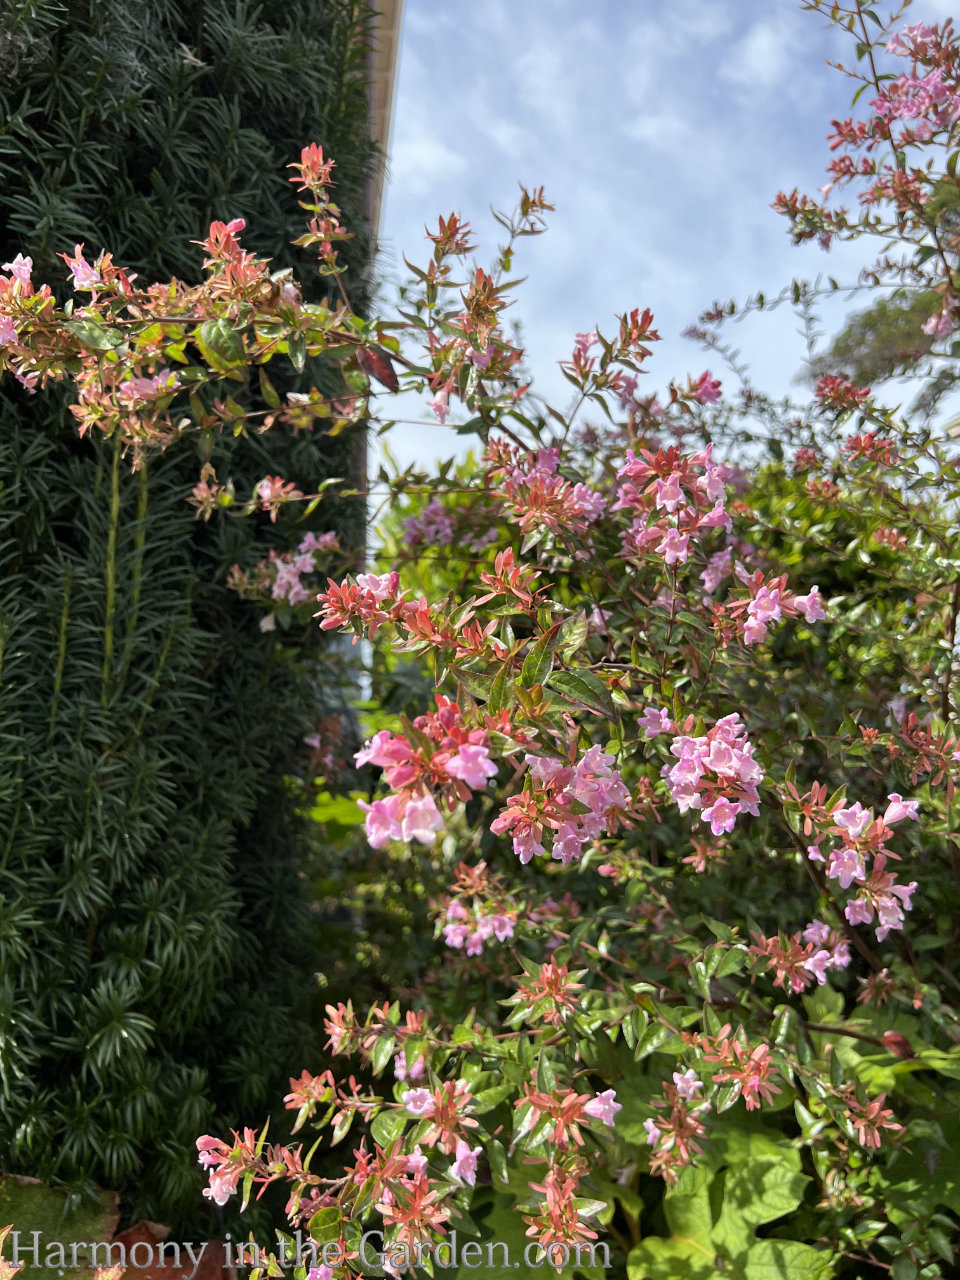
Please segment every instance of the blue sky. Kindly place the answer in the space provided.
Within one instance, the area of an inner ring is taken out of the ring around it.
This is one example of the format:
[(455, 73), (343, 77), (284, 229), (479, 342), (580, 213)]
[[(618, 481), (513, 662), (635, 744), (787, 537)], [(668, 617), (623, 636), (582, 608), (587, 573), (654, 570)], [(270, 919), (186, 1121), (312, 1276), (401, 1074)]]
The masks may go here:
[[(474, 225), (480, 264), (488, 262), (499, 238), (488, 207), (513, 208), (520, 183), (543, 187), (556, 208), (545, 236), (523, 242), (516, 272), (527, 277), (512, 312), (521, 322), (538, 391), (562, 408), (569, 390), (555, 364), (569, 355), (574, 333), (597, 327), (613, 331), (615, 315), (635, 306), (652, 308), (663, 342), (656, 344), (643, 391), (709, 368), (725, 382), (733, 376), (681, 333), (712, 301), (774, 292), (794, 278), (829, 274), (851, 283), (870, 256), (868, 240), (823, 252), (814, 245), (794, 248), (770, 204), (779, 188), (817, 194), (830, 155), (825, 140), (831, 118), (849, 116), (853, 82), (826, 65), (826, 59), (854, 62), (853, 43), (793, 0), (503, 0), (406, 0), (381, 244), (385, 299), (394, 297), (403, 252), (415, 263), (427, 259), (424, 226), (456, 209)], [(729, 329), (761, 391), (788, 393), (806, 351), (793, 312), (782, 308)], [(402, 464), (450, 455), (460, 440), (433, 420), (422, 398), (400, 410), (431, 425), (397, 427), (388, 442)], [(906, 20), (936, 21), (950, 15), (955, 0), (917, 0)], [(858, 304), (836, 301), (823, 317), (831, 329)]]

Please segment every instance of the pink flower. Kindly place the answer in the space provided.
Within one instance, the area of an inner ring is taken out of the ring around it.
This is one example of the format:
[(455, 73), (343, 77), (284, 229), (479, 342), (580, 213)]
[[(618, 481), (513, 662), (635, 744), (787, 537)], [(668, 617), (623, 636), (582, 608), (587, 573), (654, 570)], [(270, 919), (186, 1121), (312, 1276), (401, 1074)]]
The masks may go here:
[(513, 848), (521, 864), (525, 865), (531, 861), (533, 857), (542, 855), (545, 851), (545, 847), (536, 837), (531, 827), (517, 830), (513, 837)]
[(724, 797), (718, 796), (710, 807), (702, 810), (702, 821), (710, 821), (712, 834), (718, 835), (732, 831), (735, 825), (737, 816), (741, 810), (741, 805), (737, 802), (732, 803)]
[(118, 399), (123, 403), (135, 406), (142, 401), (152, 399), (175, 390), (179, 387), (179, 379), (174, 371), (163, 369), (151, 377), (131, 377), (120, 384), (117, 389)]
[(498, 914), (495, 914), (485, 918), (484, 923), (489, 921), (493, 934), (498, 941), (503, 941), (514, 936), (514, 926), (512, 921), (508, 918)]
[(871, 812), (863, 809), (863, 805), (856, 801), (852, 806), (835, 810), (831, 815), (833, 822), (847, 832), (848, 838), (854, 840), (860, 837), (867, 829), (873, 820)]
[(837, 879), (843, 888), (848, 888), (854, 879), (865, 879), (865, 870), (862, 857), (856, 849), (845, 846), (831, 852), (827, 873), (827, 877)]
[(308, 531), (300, 543), (298, 549), (300, 553), (321, 552), (337, 549), (337, 534), (333, 532), (324, 533), (318, 537), (312, 532)]
[(409, 1113), (414, 1116), (432, 1116), (435, 1106), (435, 1100), (431, 1091), (424, 1088), (418, 1088), (401, 1092), (401, 1100)]
[(12, 262), (3, 263), (0, 269), (10, 272), (11, 276), (22, 285), (30, 284), (33, 265), (32, 258), (18, 253)]
[(420, 796), (413, 796), (408, 801), (401, 822), (402, 835), (404, 840), (408, 842), (415, 839), (425, 844), (433, 844), (435, 835), (444, 825), (442, 817), (431, 794)]
[(399, 795), (393, 795), (377, 800), (370, 805), (360, 799), (357, 806), (366, 813), (365, 826), (367, 840), (374, 849), (381, 848), (390, 841), (404, 839), (402, 829), (397, 814), (401, 798)]
[(497, 766), (490, 758), (488, 747), (467, 744), (459, 747), (457, 754), (446, 763), (445, 767), (448, 774), (465, 782), (467, 786), (474, 790), (481, 790), (485, 788), (488, 780), (497, 775)]
[(756, 595), (749, 603), (747, 609), (748, 614), (757, 621), (766, 624), (780, 620), (782, 616), (780, 605), (780, 593), (778, 589), (771, 590), (765, 586), (761, 586)]
[(700, 575), (706, 593), (712, 593), (731, 572), (732, 568), (732, 549), (727, 547), (711, 556), (707, 564), (707, 568)]
[(622, 409), (627, 409), (634, 401), (638, 384), (638, 379), (636, 375), (624, 375), (618, 391), (619, 402)]
[(676, 528), (671, 527), (667, 531), (665, 536), (656, 549), (658, 553), (662, 555), (666, 564), (671, 565), (678, 562), (685, 563), (688, 557), (689, 534), (680, 534)]
[(803, 611), (806, 621), (810, 623), (827, 618), (823, 606), (823, 599), (817, 586), (813, 586), (808, 594), (795, 597), (793, 603)]
[(713, 378), (711, 373), (708, 369), (695, 382), (691, 382), (689, 389), (691, 396), (702, 404), (715, 403), (719, 400), (721, 392), (721, 384), (719, 380)]
[(584, 333), (575, 334), (574, 349), (585, 357), (588, 353), (591, 347), (597, 343), (598, 339), (596, 331), (592, 331)]
[(613, 1128), (616, 1114), (622, 1109), (621, 1104), (617, 1103), (615, 1090), (608, 1089), (586, 1103), (584, 1107), (584, 1113), (592, 1118), (599, 1120), (609, 1127)]
[(446, 945), (454, 949), (460, 949), (470, 935), (471, 930), (469, 925), (458, 923), (446, 923), (443, 928), (444, 940)]
[(833, 967), (833, 957), (830, 951), (821, 948), (810, 957), (802, 961), (802, 966), (814, 975), (820, 985), (826, 984), (826, 971)]
[(310, 1268), (307, 1274), (306, 1280), (333, 1280), (334, 1270), (329, 1266), (322, 1264), (319, 1266)]
[(662, 1136), (661, 1131), (656, 1124), (653, 1118), (644, 1121), (643, 1126), (647, 1135), (647, 1144), (654, 1147), (660, 1140)]
[(904, 920), (903, 910), (899, 902), (893, 896), (883, 896), (877, 899), (876, 905), (878, 926), (876, 931), (878, 941), (883, 941), (891, 930), (898, 930), (902, 928)]
[(16, 326), (10, 317), (5, 315), (0, 315), (0, 344), (10, 346), (15, 346), (19, 345), (19, 335)]
[(395, 595), (394, 575), (359, 574), (356, 579), (357, 585), (362, 591), (371, 595), (376, 602), (380, 603)]
[(450, 1174), (453, 1179), (471, 1186), (476, 1184), (477, 1157), (483, 1152), (481, 1146), (472, 1149), (461, 1139), (457, 1139), (455, 1158), (450, 1170)]
[(411, 1173), (416, 1177), (426, 1173), (428, 1165), (428, 1158), (422, 1154), (421, 1147), (417, 1145), (412, 1154), (407, 1155), (406, 1160), (406, 1172)]
[(92, 290), (102, 283), (100, 273), (86, 261), (83, 255), (83, 243), (75, 245), (74, 258), (64, 253), (59, 254), (71, 269), (71, 277), (74, 288), (84, 290)]
[(855, 898), (848, 902), (845, 908), (845, 917), (850, 925), (869, 923), (873, 916), (873, 907), (867, 899)]
[(445, 424), (446, 419), (449, 413), (449, 400), (451, 389), (451, 384), (447, 383), (437, 392), (434, 398), (429, 405), (441, 424)]
[(702, 1089), (702, 1083), (697, 1076), (694, 1069), (690, 1068), (685, 1073), (673, 1072), (673, 1079), (679, 1097), (685, 1100), (694, 1100), (697, 1096), (698, 1091)]
[(241, 1170), (229, 1170), (221, 1169), (211, 1171), (209, 1178), (210, 1185), (201, 1192), (206, 1197), (211, 1199), (219, 1206), (223, 1207), (236, 1192)]
[(805, 942), (819, 946), (825, 944), (829, 938), (831, 930), (827, 924), (817, 919), (807, 926), (802, 935)]
[(662, 733), (673, 731), (674, 726), (669, 711), (665, 708), (648, 707), (638, 721), (638, 727), (642, 729), (646, 739), (650, 739)]
[(671, 514), (675, 512), (678, 505), (685, 499), (681, 488), (679, 475), (672, 473), (666, 481), (658, 479), (656, 483), (656, 496), (655, 507), (664, 509)]
[(394, 1056), (394, 1070), (397, 1081), (403, 1082), (407, 1080), (415, 1081), (423, 1077), (425, 1070), (425, 1062), (422, 1054), (407, 1068), (405, 1053), (401, 1052)]
[(358, 768), (368, 763), (387, 768), (391, 768), (410, 759), (413, 753), (411, 746), (405, 738), (396, 738), (387, 730), (381, 730), (354, 756)]
[(905, 819), (918, 820), (918, 801), (904, 801), (899, 793), (891, 793), (888, 797), (888, 806), (883, 816), (884, 825), (890, 826)]
[(743, 637), (745, 645), (750, 645), (760, 643), (766, 638), (767, 630), (766, 625), (762, 622), (754, 618), (749, 618), (744, 625), (744, 632)]
[(953, 322), (949, 310), (944, 309), (937, 315), (931, 316), (922, 327), (924, 333), (931, 336), (942, 337), (949, 335), (953, 328)]

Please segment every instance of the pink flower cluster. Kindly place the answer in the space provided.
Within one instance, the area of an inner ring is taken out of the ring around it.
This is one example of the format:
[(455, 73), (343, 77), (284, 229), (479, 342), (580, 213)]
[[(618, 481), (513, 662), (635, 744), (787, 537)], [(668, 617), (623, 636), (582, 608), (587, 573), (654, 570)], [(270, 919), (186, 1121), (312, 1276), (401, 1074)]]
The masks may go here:
[(369, 805), (360, 800), (359, 804), (366, 814), (365, 827), (368, 840), (375, 849), (391, 840), (418, 841), (430, 845), (443, 825), (443, 819), (435, 799), (435, 793), (442, 794), (451, 806), (469, 799), (473, 791), (483, 790), (498, 768), (490, 756), (489, 736), (485, 730), (478, 729), (467, 731), (463, 725), (459, 705), (443, 695), (436, 695), (437, 711), (416, 718), (413, 727), (430, 740), (430, 749), (413, 745), (406, 737), (383, 730), (377, 733), (355, 757), (358, 767), (370, 763), (381, 767), (392, 794)]
[(9, 349), (0, 351), (0, 356), (22, 386), (32, 395), (41, 377), (38, 372), (29, 368), (32, 358), (21, 342), (19, 322), (44, 313), (25, 306), (25, 300), (37, 297), (52, 302), (53, 297), (50, 287), (45, 284), (36, 289), (32, 282), (33, 259), (18, 253), (13, 260), (2, 264), (1, 271), (10, 272), (9, 276), (0, 275), (0, 347)]
[(374, 639), (380, 626), (394, 618), (396, 605), (400, 603), (399, 574), (394, 571), (385, 575), (361, 574), (352, 583), (348, 577), (340, 585), (328, 578), (328, 591), (317, 596), (322, 609), (317, 614), (322, 629), (349, 628), (356, 620)]
[(732, 562), (733, 548), (729, 545), (710, 556), (707, 566), (700, 576), (706, 594), (712, 594), (718, 587), (733, 571)]
[(207, 1135), (199, 1137), (196, 1141), (199, 1164), (209, 1171), (209, 1185), (202, 1194), (222, 1208), (236, 1192), (240, 1179), (248, 1169), (255, 1167), (257, 1163), (255, 1149), (257, 1138), (256, 1132), (247, 1128), (242, 1139), (234, 1131), (235, 1145), (232, 1149), (223, 1140)]
[(673, 445), (654, 454), (644, 448), (636, 455), (629, 449), (626, 464), (616, 473), (620, 484), (614, 510), (622, 509), (638, 513), (623, 539), (623, 555), (634, 556), (653, 550), (668, 565), (687, 562), (691, 539), (698, 540), (705, 531), (718, 527), (731, 531), (732, 522), (724, 507), (727, 468), (711, 461), (712, 444), (696, 455), (682, 457), (679, 446)]
[(768, 628), (782, 620), (784, 616), (791, 617), (801, 613), (809, 624), (827, 617), (823, 607), (824, 601), (816, 585), (803, 595), (794, 595), (787, 586), (787, 574), (765, 580), (762, 570), (757, 570), (752, 576), (738, 563), (735, 570), (737, 577), (748, 587), (750, 599), (731, 602), (727, 607), (730, 614), (738, 619), (744, 644), (751, 645), (762, 642), (766, 637)]
[(604, 515), (607, 504), (605, 498), (585, 483), (571, 484), (559, 474), (559, 449), (547, 448), (525, 454), (498, 441), (496, 447), (488, 451), (488, 458), (495, 464), (489, 473), (501, 482), (493, 495), (511, 508), (510, 513), (524, 532), (543, 525), (554, 531), (583, 530)]
[(826, 983), (828, 970), (846, 967), (850, 961), (849, 945), (823, 923), (815, 920), (802, 934), (798, 932), (789, 937), (783, 934), (769, 937), (754, 933), (755, 945), (750, 947), (750, 954), (764, 961), (767, 969), (774, 972), (773, 986), (785, 989), (789, 986), (792, 993), (801, 993), (809, 987), (814, 979), (821, 985)]
[(498, 943), (514, 937), (514, 918), (497, 912), (486, 913), (469, 910), (461, 901), (454, 899), (449, 904), (446, 914), (446, 922), (443, 928), (444, 939), (448, 947), (465, 950), (466, 955), (473, 956), (481, 953), (485, 942), (494, 937)]
[(613, 764), (614, 758), (593, 745), (574, 765), (555, 759), (528, 754), (525, 758), (531, 786), (512, 798), (503, 813), (492, 822), (491, 830), (496, 834), (512, 833), (514, 851), (523, 864), (546, 852), (545, 839), (551, 837), (551, 857), (566, 864), (579, 857), (586, 843), (616, 829), (616, 813), (630, 803), (630, 794)]
[(647, 1144), (651, 1148), (650, 1173), (663, 1178), (669, 1186), (678, 1182), (679, 1170), (704, 1151), (697, 1141), (706, 1133), (703, 1118), (711, 1109), (711, 1104), (702, 1099), (702, 1083), (692, 1068), (686, 1071), (673, 1073), (673, 1083), (664, 1083), (664, 1096), (653, 1100), (652, 1105), (662, 1113), (643, 1122)]
[(702, 404), (715, 403), (720, 400), (721, 388), (721, 382), (714, 378), (708, 369), (696, 380), (691, 382), (689, 388), (689, 395)]
[(433, 546), (448, 546), (454, 539), (454, 524), (453, 517), (444, 507), (439, 498), (432, 498), (419, 515), (408, 518), (404, 524), (404, 539), (407, 546), (412, 548), (424, 543)]
[(325, 533), (318, 537), (309, 531), (301, 541), (296, 551), (279, 556), (273, 555), (271, 559), (275, 574), (271, 588), (271, 595), (276, 600), (294, 605), (315, 597), (315, 593), (305, 588), (301, 581), (301, 575), (314, 572), (316, 568), (316, 557), (337, 549), (337, 535), (332, 532)]
[(929, 47), (936, 41), (938, 36), (937, 29), (922, 23), (917, 23), (902, 29), (900, 32), (894, 34), (886, 46), (886, 52), (897, 55), (919, 59), (925, 57), (929, 51)]
[(817, 948), (813, 955), (804, 960), (804, 965), (816, 978), (820, 985), (825, 984), (827, 972), (833, 969), (844, 969), (849, 965), (851, 957), (850, 944), (834, 929), (821, 920), (813, 920), (802, 932), (803, 941)]
[[(950, 128), (960, 116), (960, 94), (955, 83), (945, 82), (943, 68), (936, 67), (923, 76), (915, 73), (901, 75), (891, 84), (887, 84), (882, 92), (870, 104), (878, 119), (887, 125), (894, 119), (919, 122), (912, 127), (910, 140), (928, 140), (934, 131)], [(906, 56), (914, 56), (910, 51), (904, 50)]]
[[(678, 758), (676, 765), (664, 764), (660, 775), (666, 779), (681, 813), (698, 808), (704, 822), (709, 822), (714, 836), (732, 831), (741, 812), (759, 816), (758, 784), (763, 780), (763, 771), (753, 758), (745, 727), (737, 714), (733, 713), (719, 720), (704, 736), (691, 736), (687, 733), (674, 737), (669, 753)], [(684, 727), (689, 730), (693, 725), (693, 717), (689, 717)]]
[(172, 393), (179, 388), (180, 384), (177, 374), (172, 370), (162, 369), (150, 377), (139, 376), (128, 378), (117, 386), (117, 401), (129, 408), (135, 408), (144, 403)]
[(843, 376), (833, 375), (824, 375), (819, 378), (815, 391), (815, 396), (823, 405), (843, 410), (853, 410), (859, 408), (870, 396), (871, 387), (856, 387), (850, 379)]
[[(898, 857), (885, 846), (893, 825), (906, 819), (917, 820), (919, 802), (905, 800), (897, 793), (891, 793), (883, 816), (875, 818), (871, 809), (865, 809), (858, 801), (849, 806), (839, 806), (829, 813), (829, 824), (818, 835), (814, 844), (808, 847), (808, 854), (812, 861), (826, 862), (828, 879), (836, 880), (842, 889), (854, 888), (857, 894), (845, 905), (845, 917), (851, 925), (871, 923), (876, 913), (876, 935), (881, 942), (890, 931), (902, 929), (905, 911), (910, 909), (916, 882), (905, 885), (898, 883), (894, 874), (886, 870), (888, 859)], [(826, 859), (819, 846), (827, 834), (840, 837), (841, 843), (829, 850)], [(870, 857), (873, 865), (868, 871)]]

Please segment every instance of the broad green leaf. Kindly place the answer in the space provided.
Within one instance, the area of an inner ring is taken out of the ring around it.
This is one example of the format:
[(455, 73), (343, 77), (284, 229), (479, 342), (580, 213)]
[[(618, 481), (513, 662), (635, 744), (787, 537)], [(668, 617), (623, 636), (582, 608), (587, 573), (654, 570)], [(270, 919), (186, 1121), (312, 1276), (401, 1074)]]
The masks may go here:
[(408, 1117), (402, 1109), (397, 1108), (381, 1111), (371, 1124), (371, 1133), (374, 1140), (380, 1147), (389, 1147), (403, 1131)]
[(561, 624), (557, 622), (541, 635), (524, 660), (521, 672), (521, 682), (524, 688), (529, 689), (538, 684), (542, 684), (552, 670), (554, 655), (559, 643)]
[(512, 674), (513, 665), (512, 659), (508, 658), (501, 667), (492, 684), (487, 704), (487, 710), (492, 714), (496, 714), (513, 706), (516, 700), (515, 689), (515, 680)]
[(610, 691), (594, 673), (584, 670), (573, 672), (553, 672), (549, 678), (548, 686), (581, 706), (613, 719), (616, 717), (616, 709)]
[(240, 337), (225, 319), (204, 321), (194, 333), (194, 340), (209, 367), (218, 372), (228, 372), (245, 364), (245, 356), (244, 345)]
[(799, 1242), (773, 1239), (768, 1239), (755, 1242), (750, 1246), (742, 1273), (743, 1280), (828, 1280), (833, 1273), (833, 1262), (830, 1254)]
[(113, 329), (107, 330), (96, 321), (83, 319), (68, 321), (65, 326), (78, 337), (86, 349), (94, 351), (110, 351), (123, 345), (124, 341), (123, 335), (119, 330)]
[(708, 1245), (692, 1240), (666, 1239), (650, 1237), (632, 1250), (627, 1258), (627, 1273), (630, 1280), (723, 1280), (724, 1273), (717, 1270), (714, 1264), (715, 1253)]

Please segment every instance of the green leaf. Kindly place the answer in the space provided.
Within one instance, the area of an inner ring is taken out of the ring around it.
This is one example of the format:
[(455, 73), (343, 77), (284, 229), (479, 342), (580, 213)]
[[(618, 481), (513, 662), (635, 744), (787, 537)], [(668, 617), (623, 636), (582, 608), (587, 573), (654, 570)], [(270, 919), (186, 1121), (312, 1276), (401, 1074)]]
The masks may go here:
[(289, 340), (288, 347), (288, 351), (291, 362), (298, 373), (302, 373), (305, 365), (306, 355), (306, 337), (302, 334), (295, 334)]
[(558, 646), (561, 628), (561, 623), (557, 622), (541, 635), (524, 660), (521, 672), (521, 683), (526, 690), (538, 684), (542, 684), (553, 668), (554, 654)]
[(402, 1108), (392, 1108), (380, 1112), (371, 1124), (371, 1134), (375, 1142), (380, 1146), (385, 1148), (390, 1146), (400, 1135), (403, 1131), (408, 1117)]
[(635, 1061), (639, 1061), (644, 1057), (654, 1052), (673, 1035), (672, 1031), (659, 1023), (650, 1023), (639, 1037), (634, 1055)]
[(627, 1273), (630, 1280), (711, 1280), (723, 1280), (723, 1275), (714, 1265), (715, 1253), (708, 1245), (692, 1240), (665, 1239), (652, 1237), (632, 1249), (627, 1259)]
[(587, 619), (584, 611), (565, 618), (561, 625), (558, 641), (558, 649), (565, 660), (569, 660), (581, 647), (587, 637), (588, 629)]
[(505, 1150), (501, 1142), (496, 1139), (488, 1139), (484, 1144), (494, 1181), (506, 1184), (509, 1179)]
[(88, 350), (97, 351), (109, 351), (123, 345), (124, 341), (122, 333), (116, 329), (106, 330), (100, 324), (92, 320), (80, 319), (68, 321), (65, 327), (74, 333)]
[(340, 1238), (342, 1216), (340, 1210), (333, 1206), (329, 1206), (320, 1209), (309, 1221), (308, 1230), (311, 1238), (321, 1243), (335, 1242)]
[(747, 1252), (745, 1265), (742, 1274), (744, 1280), (828, 1280), (833, 1273), (833, 1263), (830, 1255), (803, 1243), (786, 1240), (767, 1239), (753, 1243)]
[(223, 319), (204, 321), (194, 333), (194, 340), (208, 366), (218, 372), (228, 372), (246, 364), (244, 345), (242, 340), (229, 323)]
[(491, 687), (486, 709), (492, 714), (497, 714), (504, 709), (508, 709), (516, 703), (515, 680), (512, 674), (513, 666), (512, 658), (508, 658), (504, 662), (496, 676)]
[(657, 1280), (690, 1275), (719, 1280), (733, 1273), (748, 1280), (826, 1280), (832, 1273), (832, 1256), (800, 1242), (775, 1238), (756, 1240), (755, 1227), (792, 1215), (801, 1201), (809, 1179), (800, 1172), (800, 1153), (773, 1131), (747, 1132), (738, 1124), (721, 1121), (711, 1129), (711, 1151), (705, 1154), (698, 1166), (685, 1166), (677, 1183), (663, 1194), (663, 1211), (672, 1239), (648, 1238), (629, 1255), (628, 1274), (636, 1280)]
[(280, 397), (267, 376), (265, 370), (261, 367), (259, 371), (259, 378), (261, 393), (266, 404), (271, 408), (276, 409), (280, 407), (281, 403)]
[(548, 683), (550, 687), (581, 706), (612, 719), (616, 719), (616, 709), (609, 689), (596, 675), (588, 671), (581, 670), (574, 672), (556, 672), (551, 674)]
[(472, 1109), (475, 1114), (482, 1114), (491, 1110), (505, 1100), (515, 1095), (517, 1091), (515, 1086), (511, 1084), (499, 1085), (480, 1092), (472, 1098)]
[(393, 1055), (395, 1041), (393, 1035), (383, 1035), (376, 1041), (371, 1054), (371, 1058), (374, 1074), (378, 1077), (390, 1062)]

